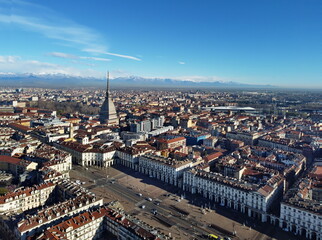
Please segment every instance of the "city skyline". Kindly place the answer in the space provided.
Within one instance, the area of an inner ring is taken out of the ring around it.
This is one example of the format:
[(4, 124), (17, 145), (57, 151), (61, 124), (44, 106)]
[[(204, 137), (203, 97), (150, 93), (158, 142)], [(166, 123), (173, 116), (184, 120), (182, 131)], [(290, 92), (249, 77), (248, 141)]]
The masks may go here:
[(116, 89), (110, 94), (107, 74), (106, 93), (92, 88), (73, 89), (69, 88), (33, 88), (1, 89), (0, 94), (0, 236), (5, 239), (35, 239), (39, 240), (58, 239), (74, 240), (103, 239), (168, 240), (193, 238), (197, 240), (210, 239), (222, 240), (273, 239), (279, 240), (294, 239), (322, 240), (322, 156), (321, 107), (322, 91), (292, 91), (288, 89), (276, 91), (238, 90), (208, 91), (173, 89)]
[(164, 1), (160, 2), (140, 1), (107, 2), (95, 1), (78, 1), (77, 6), (72, 2), (53, 1), (49, 2), (23, 1), (0, 1), (0, 29), (4, 37), (0, 41), (3, 47), (0, 56), (0, 73), (65, 74), (75, 76), (103, 78), (107, 68), (111, 70), (111, 77), (137, 76), (206, 82), (217, 81), (230, 81), (251, 84), (269, 84), (284, 87), (295, 87), (322, 88), (320, 64), (321, 60), (321, 17), (319, 13), (322, 3), (315, 1), (271, 1), (266, 3), (255, 1), (231, 1), (227, 2), (211, 1), (198, 2), (194, 1)]

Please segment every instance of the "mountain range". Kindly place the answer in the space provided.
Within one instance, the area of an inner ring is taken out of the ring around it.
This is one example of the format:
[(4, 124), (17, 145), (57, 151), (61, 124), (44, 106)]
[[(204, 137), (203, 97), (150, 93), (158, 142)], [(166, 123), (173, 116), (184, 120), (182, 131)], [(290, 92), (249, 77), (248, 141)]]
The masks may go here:
[[(74, 87), (87, 87), (100, 88), (106, 86), (106, 80), (92, 77), (79, 77), (60, 74), (49, 74), (45, 75), (27, 74), (0, 74), (0, 85), (6, 87), (53, 87), (57, 88)], [(271, 85), (261, 85), (247, 84), (229, 81), (231, 82), (216, 81), (210, 82), (198, 82), (187, 80), (179, 80), (168, 78), (146, 78), (134, 76), (127, 77), (120, 77), (111, 79), (110, 83), (112, 88), (156, 88), (154, 87), (163, 88), (275, 88)]]

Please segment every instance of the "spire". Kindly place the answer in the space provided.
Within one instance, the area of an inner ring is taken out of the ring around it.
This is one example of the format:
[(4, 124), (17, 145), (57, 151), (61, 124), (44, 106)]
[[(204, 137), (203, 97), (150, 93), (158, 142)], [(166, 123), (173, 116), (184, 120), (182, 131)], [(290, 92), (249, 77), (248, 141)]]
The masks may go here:
[(110, 97), (110, 90), (109, 73), (107, 70), (106, 77), (107, 84), (106, 89), (106, 96), (100, 111), (99, 118), (99, 119), (102, 124), (115, 125), (119, 124), (119, 120), (116, 113), (115, 106), (111, 98)]
[(107, 83), (106, 96), (108, 99), (110, 90), (109, 81), (109, 72), (108, 70), (106, 75), (107, 81)]

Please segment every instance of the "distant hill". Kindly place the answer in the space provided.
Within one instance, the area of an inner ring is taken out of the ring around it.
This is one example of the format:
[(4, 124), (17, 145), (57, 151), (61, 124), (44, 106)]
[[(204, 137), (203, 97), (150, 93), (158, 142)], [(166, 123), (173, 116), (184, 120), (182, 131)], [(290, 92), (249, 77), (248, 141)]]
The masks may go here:
[[(0, 86), (17, 87), (53, 87), (57, 88), (72, 87), (106, 87), (106, 79), (78, 77), (60, 74), (46, 75), (24, 74), (0, 74)], [(162, 88), (229, 88), (275, 88), (271, 85), (258, 85), (246, 84), (235, 82), (224, 82), (220, 81), (208, 82), (197, 82), (186, 80), (178, 80), (167, 78), (147, 78), (132, 76), (128, 77), (122, 77), (111, 79), (111, 87), (134, 88), (153, 88), (157, 87)]]

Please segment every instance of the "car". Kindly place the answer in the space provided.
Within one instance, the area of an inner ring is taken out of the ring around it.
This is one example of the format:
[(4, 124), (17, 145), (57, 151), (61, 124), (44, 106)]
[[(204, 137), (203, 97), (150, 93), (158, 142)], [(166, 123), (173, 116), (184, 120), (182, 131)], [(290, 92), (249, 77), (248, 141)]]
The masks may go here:
[(148, 198), (145, 200), (152, 202), (152, 198)]
[(145, 205), (141, 205), (141, 208), (144, 209), (145, 207)]
[(142, 194), (140, 193), (136, 194), (141, 197), (142, 197)]
[(160, 202), (155, 202), (155, 205), (158, 205), (156, 206), (160, 205)]
[(229, 237), (224, 237), (224, 240), (231, 240), (231, 238)]
[(157, 214), (157, 209), (152, 209), (151, 212), (152, 213), (155, 215)]

